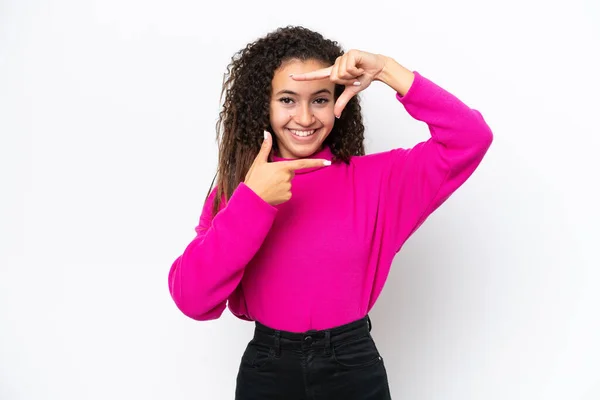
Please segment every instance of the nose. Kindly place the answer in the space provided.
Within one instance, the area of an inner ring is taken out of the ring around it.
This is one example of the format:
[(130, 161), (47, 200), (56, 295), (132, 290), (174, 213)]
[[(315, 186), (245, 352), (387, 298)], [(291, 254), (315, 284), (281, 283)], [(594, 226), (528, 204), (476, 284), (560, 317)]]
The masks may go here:
[(296, 116), (297, 123), (303, 126), (309, 126), (313, 124), (315, 119), (314, 115), (312, 111), (308, 105), (303, 105), (305, 106), (300, 107)]

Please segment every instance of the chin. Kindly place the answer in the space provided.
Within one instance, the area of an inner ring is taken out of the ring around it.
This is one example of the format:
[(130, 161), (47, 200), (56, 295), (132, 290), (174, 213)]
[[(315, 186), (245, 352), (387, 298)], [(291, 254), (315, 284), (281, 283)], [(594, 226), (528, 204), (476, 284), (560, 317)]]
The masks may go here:
[(303, 146), (294, 146), (294, 148), (290, 149), (295, 158), (305, 158), (310, 156), (317, 152), (321, 147), (320, 143), (319, 145)]
[[(284, 128), (282, 130), (277, 132), (278, 147), (281, 149), (283, 146), (290, 157), (285, 157), (294, 159), (303, 158), (308, 158), (320, 150), (327, 135), (323, 135), (322, 132), (316, 132), (312, 138), (313, 139), (299, 140), (292, 136), (291, 132)], [(322, 128), (317, 129), (322, 131)]]

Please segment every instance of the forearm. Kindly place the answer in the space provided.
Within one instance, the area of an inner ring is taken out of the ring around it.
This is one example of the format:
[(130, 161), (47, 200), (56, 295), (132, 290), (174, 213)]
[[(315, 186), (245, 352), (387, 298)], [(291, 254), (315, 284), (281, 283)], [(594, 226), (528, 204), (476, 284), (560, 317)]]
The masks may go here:
[(169, 275), (169, 287), (171, 295), (179, 309), (186, 315), (197, 320), (217, 319), (224, 309), (228, 298), (237, 288), (242, 278), (246, 266), (260, 248), (273, 223), (277, 209), (264, 202), (249, 188), (242, 183), (236, 190), (226, 206), (210, 221), (209, 216), (212, 210), (212, 195), (205, 204), (199, 225), (196, 229), (198, 235), (186, 248), (181, 256), (172, 264)]

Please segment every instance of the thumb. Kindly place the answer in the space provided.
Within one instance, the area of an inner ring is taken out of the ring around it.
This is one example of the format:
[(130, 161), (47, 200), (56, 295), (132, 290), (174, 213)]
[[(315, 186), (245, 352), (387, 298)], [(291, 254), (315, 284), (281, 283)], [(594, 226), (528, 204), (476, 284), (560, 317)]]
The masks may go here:
[(265, 129), (264, 133), (264, 137), (262, 145), (260, 150), (256, 158), (256, 160), (264, 162), (268, 162), (272, 146), (272, 139), (271, 134), (267, 131)]
[(357, 94), (357, 90), (353, 87), (346, 86), (344, 92), (340, 95), (335, 103), (334, 108), (334, 113), (339, 119), (339, 117), (349, 101)]

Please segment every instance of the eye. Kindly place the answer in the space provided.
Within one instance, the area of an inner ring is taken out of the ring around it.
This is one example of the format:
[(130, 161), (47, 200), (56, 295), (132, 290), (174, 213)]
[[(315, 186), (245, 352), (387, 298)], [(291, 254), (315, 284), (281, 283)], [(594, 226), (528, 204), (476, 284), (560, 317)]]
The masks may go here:
[(283, 97), (278, 100), (284, 104), (291, 104), (293, 101), (294, 100), (289, 97)]
[(321, 105), (324, 104), (328, 103), (329, 101), (329, 99), (325, 98), (319, 98), (315, 100), (316, 103)]

